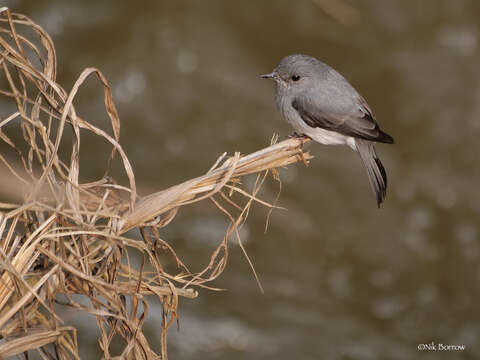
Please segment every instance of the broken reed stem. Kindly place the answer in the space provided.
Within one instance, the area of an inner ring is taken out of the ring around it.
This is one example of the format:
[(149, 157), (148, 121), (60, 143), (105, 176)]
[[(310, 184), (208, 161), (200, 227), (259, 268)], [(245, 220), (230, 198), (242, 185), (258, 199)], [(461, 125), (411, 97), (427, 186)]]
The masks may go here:
[[(309, 162), (310, 154), (302, 152), (303, 138), (291, 138), (248, 155), (221, 156), (206, 174), (145, 197), (138, 199), (133, 168), (119, 141), (120, 123), (108, 81), (98, 69), (88, 68), (83, 71), (69, 92), (56, 82), (57, 62), (53, 42), (44, 30), (24, 15), (11, 13), (3, 6), (0, 11), (0, 95), (12, 112), (0, 121), (0, 144), (10, 152), (0, 153), (0, 176), (8, 185), (8, 195), (15, 200), (0, 201), (0, 359), (25, 353), (36, 352), (35, 356), (63, 359), (79, 359), (76, 328), (66, 325), (57, 303), (62, 303), (78, 313), (95, 316), (100, 334), (98, 340), (105, 359), (118, 355), (126, 359), (159, 359), (149, 344), (159, 338), (148, 339), (143, 330), (143, 325), (148, 315), (149, 299), (154, 295), (162, 305), (161, 358), (167, 360), (167, 330), (178, 318), (179, 297), (192, 299), (198, 296), (197, 288), (216, 289), (208, 285), (222, 273), (227, 263), (229, 239), (234, 235), (256, 277), (254, 269), (240, 238), (239, 229), (246, 220), (252, 203), (257, 202), (271, 209), (277, 207), (258, 197), (258, 193), (269, 171), (278, 175), (275, 169), (300, 161)], [(175, 217), (179, 208), (208, 198), (230, 222), (225, 235), (211, 251), (208, 263), (204, 268), (193, 271), (176, 253), (175, 247), (160, 235), (159, 229), (168, 225)], [(119, 156), (129, 183), (120, 185), (107, 175), (93, 182), (82, 183), (80, 163), (81, 137), (86, 131), (112, 146), (105, 173), (114, 159)], [(97, 128), (75, 112), (76, 93), (89, 76), (95, 77), (102, 89), (105, 110), (110, 120), (109, 129)], [(66, 144), (65, 133), (71, 134), (69, 159), (59, 155), (59, 143)], [(258, 174), (253, 190), (242, 186), (240, 178), (250, 174)], [(120, 354), (111, 354), (111, 344), (121, 337), (126, 345)], [(128, 238), (126, 232), (135, 228), (142, 238)], [(82, 295), (89, 300), (87, 304), (76, 301), (74, 295)], [(133, 258), (142, 260), (139, 266), (133, 265)]]
[(121, 223), (120, 234), (146, 222), (152, 218), (188, 202), (203, 200), (205, 193), (208, 198), (218, 192), (229, 183), (232, 189), (237, 189), (234, 181), (238, 177), (286, 166), (300, 160), (308, 161), (312, 156), (308, 153), (303, 153), (301, 149), (303, 145), (309, 139), (301, 138), (291, 138), (240, 158), (238, 154), (234, 157), (228, 159), (218, 168), (209, 170), (207, 174), (190, 180), (165, 190), (149, 195), (136, 203), (133, 211), (125, 215), (125, 220)]

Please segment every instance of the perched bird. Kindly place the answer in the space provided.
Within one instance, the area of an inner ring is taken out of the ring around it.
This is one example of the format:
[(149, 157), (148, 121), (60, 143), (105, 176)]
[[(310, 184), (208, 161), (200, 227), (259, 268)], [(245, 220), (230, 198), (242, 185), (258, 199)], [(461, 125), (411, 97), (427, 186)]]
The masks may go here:
[(366, 169), (371, 187), (375, 194), (378, 208), (386, 196), (387, 182), (386, 171), (376, 153), (374, 146), (375, 142), (393, 144), (394, 140), (391, 136), (381, 130), (369, 106), (365, 100), (342, 75), (326, 64), (310, 56), (295, 54), (284, 57), (273, 72), (260, 76), (273, 79), (276, 84), (276, 105), (284, 117), (300, 135), (305, 135), (320, 143), (328, 145), (347, 145), (359, 154)]

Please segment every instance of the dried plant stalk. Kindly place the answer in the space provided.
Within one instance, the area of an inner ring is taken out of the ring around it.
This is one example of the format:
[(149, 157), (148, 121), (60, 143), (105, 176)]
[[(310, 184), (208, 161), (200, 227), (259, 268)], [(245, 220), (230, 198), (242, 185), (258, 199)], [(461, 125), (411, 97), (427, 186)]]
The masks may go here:
[[(228, 239), (234, 235), (244, 251), (237, 229), (245, 222), (252, 203), (256, 201), (271, 208), (275, 207), (258, 198), (257, 194), (268, 172), (301, 160), (306, 162), (312, 157), (300, 149), (307, 139), (291, 138), (246, 156), (221, 157), (206, 174), (142, 198), (138, 198), (132, 166), (120, 143), (120, 122), (108, 82), (99, 70), (90, 67), (83, 71), (69, 93), (56, 82), (56, 57), (53, 42), (44, 30), (24, 15), (11, 13), (7, 8), (0, 8), (0, 39), (2, 82), (1, 96), (13, 105), (11, 114), (0, 121), (0, 140), (13, 150), (16, 156), (0, 154), (1, 177), (6, 180), (13, 203), (0, 202), (0, 358), (36, 351), (44, 358), (79, 359), (76, 329), (65, 325), (57, 306), (60, 293), (66, 306), (96, 318), (100, 334), (98, 341), (106, 359), (117, 355), (127, 359), (167, 359), (166, 337), (169, 326), (177, 319), (179, 297), (195, 299), (198, 287), (213, 288), (208, 284), (221, 274), (227, 263)], [(180, 207), (209, 198), (231, 222), (224, 237), (212, 253), (206, 268), (193, 273), (176, 254), (174, 247), (160, 237), (158, 229), (171, 223)], [(85, 129), (112, 145), (110, 160), (106, 166), (106, 175), (112, 160), (119, 155), (129, 183), (121, 186), (108, 176), (91, 183), (81, 183), (79, 155), (81, 151), (81, 129)], [(103, 87), (105, 108), (110, 120), (111, 129), (101, 129), (78, 116), (73, 105), (77, 92), (89, 76), (95, 76)], [(163, 306), (161, 354), (157, 354), (151, 349), (142, 327), (148, 314), (148, 298), (157, 297)], [(72, 135), (70, 161), (61, 161), (59, 147), (68, 131)], [(259, 174), (254, 188), (249, 191), (241, 187), (239, 179), (248, 174)], [(122, 337), (127, 343), (121, 354), (111, 354), (111, 343), (115, 337)], [(174, 273), (166, 272), (159, 255), (170, 257), (178, 265)], [(88, 305), (78, 303), (72, 295), (84, 294), (90, 301)], [(231, 195), (235, 191), (246, 200), (242, 205), (233, 202)], [(130, 260), (134, 253), (140, 254), (141, 266), (134, 267)], [(141, 239), (127, 237), (125, 233), (138, 228)], [(28, 30), (33, 30), (38, 38), (30, 40)], [(227, 210), (226, 203), (237, 209), (237, 214)]]

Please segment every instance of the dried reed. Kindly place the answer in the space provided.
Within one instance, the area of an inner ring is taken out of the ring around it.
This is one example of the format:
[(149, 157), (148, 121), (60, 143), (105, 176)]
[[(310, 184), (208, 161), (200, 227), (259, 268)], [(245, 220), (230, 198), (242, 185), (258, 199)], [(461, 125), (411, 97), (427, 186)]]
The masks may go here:
[[(237, 231), (247, 217), (252, 202), (258, 202), (270, 208), (275, 207), (258, 198), (257, 194), (268, 172), (301, 160), (306, 162), (312, 157), (300, 149), (306, 139), (292, 138), (249, 155), (221, 156), (206, 174), (142, 198), (137, 197), (133, 168), (119, 142), (120, 122), (107, 81), (99, 70), (90, 67), (83, 71), (69, 93), (56, 82), (57, 63), (53, 42), (44, 30), (24, 15), (10, 13), (8, 8), (0, 8), (0, 36), (1, 64), (6, 89), (0, 89), (3, 100), (13, 102), (16, 110), (0, 121), (0, 139), (12, 149), (17, 158), (0, 155), (1, 174), (9, 173), (8, 188), (18, 203), (0, 202), (0, 358), (36, 352), (43, 358), (79, 359), (76, 329), (66, 324), (58, 312), (59, 294), (72, 309), (95, 316), (100, 335), (98, 341), (106, 360), (115, 357), (111, 352), (112, 341), (120, 336), (127, 343), (119, 357), (129, 359), (167, 359), (167, 330), (177, 318), (179, 297), (196, 298), (198, 287), (210, 288), (208, 284), (220, 275), (226, 266), (229, 238), (234, 235), (244, 250)], [(170, 223), (180, 207), (206, 199), (211, 200), (231, 221), (226, 234), (212, 253), (208, 265), (200, 272), (192, 273), (176, 254), (173, 246), (159, 236), (158, 229)], [(85, 129), (112, 145), (111, 160), (119, 155), (129, 183), (123, 187), (107, 176), (93, 183), (80, 183), (80, 129)], [(103, 87), (105, 108), (110, 120), (111, 130), (101, 129), (77, 116), (73, 103), (77, 92), (86, 79), (94, 75)], [(161, 354), (156, 354), (151, 348), (142, 328), (148, 313), (148, 300), (153, 295), (159, 299), (163, 307), (161, 342)], [(70, 161), (62, 161), (59, 155), (60, 142), (65, 140), (66, 131), (73, 133)], [(246, 174), (258, 174), (254, 188), (249, 191), (241, 187), (239, 179)], [(161, 261), (167, 254), (178, 264), (175, 273), (167, 273)], [(130, 260), (134, 251), (141, 255), (142, 263), (136, 268)], [(21, 135), (13, 138), (2, 130), (8, 124)], [(233, 202), (231, 193), (238, 193), (245, 200), (241, 206)], [(127, 237), (125, 233), (133, 228), (138, 230), (141, 238)], [(74, 295), (85, 295), (89, 300), (89, 305), (77, 302)], [(227, 203), (236, 208), (236, 213), (227, 210)]]

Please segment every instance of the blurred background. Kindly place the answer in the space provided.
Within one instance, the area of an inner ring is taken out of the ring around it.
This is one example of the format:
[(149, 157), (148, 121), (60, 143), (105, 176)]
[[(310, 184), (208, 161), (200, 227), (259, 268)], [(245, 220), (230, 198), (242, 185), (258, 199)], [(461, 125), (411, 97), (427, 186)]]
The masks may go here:
[[(278, 204), (289, 209), (273, 211), (268, 231), (264, 233), (267, 210), (256, 205), (241, 233), (266, 292), (262, 296), (245, 259), (234, 240), (226, 272), (213, 285), (227, 290), (222, 292), (201, 291), (198, 300), (180, 300), (180, 331), (172, 327), (169, 333), (169, 354), (172, 359), (440, 359), (480, 359), (479, 258), (480, 169), (479, 165), (480, 107), (480, 2), (473, 0), (400, 0), (198, 1), (113, 1), (8, 0), (3, 4), (32, 18), (50, 33), (56, 46), (59, 68), (58, 80), (68, 91), (85, 66), (98, 67), (111, 83), (122, 123), (121, 141), (133, 165), (140, 194), (145, 195), (206, 172), (223, 151), (249, 153), (268, 145), (274, 132), (282, 139), (292, 132), (274, 107), (274, 84), (258, 76), (271, 71), (286, 54), (303, 53), (317, 57), (341, 72), (367, 99), (383, 129), (394, 136), (396, 145), (376, 147), (389, 175), (388, 195), (382, 209), (378, 210), (359, 159), (350, 149), (313, 144), (307, 148), (316, 156), (308, 168), (299, 163), (281, 171), (283, 186)], [(163, 234), (195, 272), (209, 261), (209, 253), (225, 234), (228, 222), (213, 206), (203, 204), (182, 210)], [(107, 126), (100, 86), (89, 80), (77, 100), (77, 112), (92, 123)], [(109, 151), (82, 139), (82, 179), (89, 182), (102, 176)], [(87, 338), (96, 320), (69, 319), (79, 326), (84, 358), (99, 358), (96, 340)], [(160, 341), (161, 306), (154, 299), (147, 324), (152, 344)], [(417, 346), (431, 342), (466, 346), (466, 350), (449, 352), (419, 351)], [(264, 200), (274, 201), (279, 184), (269, 178), (260, 194)]]

